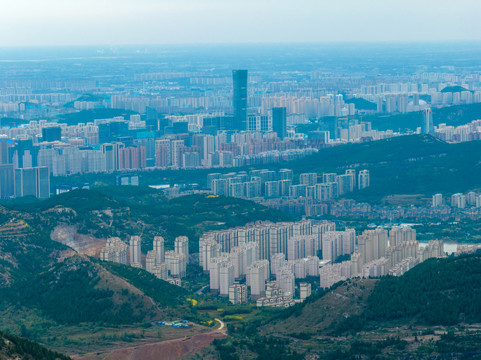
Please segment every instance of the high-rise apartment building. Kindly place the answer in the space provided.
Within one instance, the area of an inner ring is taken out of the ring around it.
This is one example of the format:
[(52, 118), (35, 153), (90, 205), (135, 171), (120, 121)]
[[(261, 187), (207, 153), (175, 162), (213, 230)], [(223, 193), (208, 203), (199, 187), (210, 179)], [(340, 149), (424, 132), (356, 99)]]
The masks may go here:
[(370, 186), (370, 177), (369, 170), (361, 170), (358, 175), (358, 189), (360, 190), (366, 188)]
[(171, 276), (181, 278), (186, 275), (186, 259), (184, 254), (177, 253), (173, 251), (167, 251), (165, 254), (165, 258), (168, 270)]
[(6, 135), (0, 135), (0, 165), (7, 164), (9, 163), (9, 156), (8, 152), (9, 146), (9, 141)]
[(145, 268), (147, 272), (153, 273), (154, 272), (154, 268), (156, 265), (156, 255), (154, 251), (152, 250), (151, 250), (147, 252), (145, 260), (146, 266)]
[(438, 207), (442, 205), (443, 203), (443, 198), (442, 194), (438, 193), (438, 194), (433, 195), (432, 200), (432, 207)]
[(141, 238), (138, 236), (131, 236), (129, 245), (130, 251), (130, 265), (138, 267), (141, 263)]
[(155, 141), (155, 151), (156, 167), (161, 167), (161, 168), (170, 166), (172, 164), (171, 161), (171, 148), (170, 139), (161, 139)]
[(232, 263), (233, 262), (224, 262), (220, 264), (219, 275), (219, 292), (220, 296), (228, 296), (229, 294), (229, 290), (230, 286), (234, 284), (234, 267)]
[(251, 289), (251, 297), (258, 298), (265, 295), (265, 283), (268, 279), (267, 275), (268, 271), (269, 263), (267, 260), (261, 260), (254, 263), (248, 267), (247, 276), (247, 284)]
[(295, 276), (290, 267), (289, 266), (285, 266), (280, 269), (279, 270), (276, 277), (276, 281), (278, 285), (279, 288), (283, 289), (284, 294), (290, 293), (293, 297), (295, 289)]
[(160, 236), (155, 236), (153, 242), (153, 249), (157, 260), (156, 264), (160, 264), (165, 262), (164, 240), (164, 238)]
[(303, 185), (310, 186), (316, 185), (317, 183), (317, 173), (303, 173), (299, 175), (299, 183)]
[(451, 206), (456, 208), (463, 209), (466, 207), (466, 197), (464, 194), (460, 193), (456, 193), (451, 196)]
[(175, 252), (179, 254), (183, 254), (185, 257), (187, 264), (189, 263), (189, 242), (187, 237), (185, 236), (180, 236), (175, 238)]

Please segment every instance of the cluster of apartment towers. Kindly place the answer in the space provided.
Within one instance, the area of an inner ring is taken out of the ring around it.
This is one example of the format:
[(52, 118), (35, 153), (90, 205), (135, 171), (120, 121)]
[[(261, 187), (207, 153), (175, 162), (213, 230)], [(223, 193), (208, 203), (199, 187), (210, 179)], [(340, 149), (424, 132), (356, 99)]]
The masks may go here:
[[(184, 236), (175, 237), (175, 251), (164, 251), (164, 238), (160, 236), (155, 236), (153, 242), (153, 250), (148, 251), (145, 257), (145, 270), (153, 274), (160, 279), (165, 280), (180, 286), (181, 277), (185, 277), (187, 264), (189, 263), (189, 251), (188, 238)], [(130, 236), (129, 246), (117, 237), (112, 237), (108, 239), (105, 247), (101, 250), (100, 259), (106, 261), (110, 261), (132, 266), (132, 267), (143, 268), (141, 260), (141, 240), (140, 236)], [(127, 249), (129, 249), (129, 259), (127, 259)]]
[(264, 169), (261, 170), (253, 170), (249, 172), (233, 172), (225, 174), (217, 173), (210, 173), (207, 177), (207, 184), (214, 194), (227, 196), (252, 198), (263, 196), (266, 198), (273, 198), (286, 196), (295, 197), (310, 197), (317, 200), (324, 201), (328, 201), (343, 195), (354, 191), (356, 187), (361, 190), (370, 186), (370, 175), (368, 170), (361, 170), (357, 175), (356, 180), (356, 169), (346, 169), (345, 174), (327, 173), (320, 175), (316, 173), (302, 173), (299, 177), (299, 184), (293, 184), (294, 175), (292, 170), (288, 169), (282, 169), (277, 172)]
[[(241, 227), (225, 230), (207, 232), (201, 238), (199, 244), (199, 262), (203, 269), (210, 274), (210, 290), (229, 297), (230, 301), (236, 304), (247, 302), (249, 291), (251, 299), (256, 299), (258, 306), (291, 306), (294, 302), (295, 280), (313, 276), (320, 277), (320, 285), (324, 288), (332, 286), (336, 282), (353, 277), (377, 277), (389, 274), (398, 276), (428, 258), (444, 256), (442, 241), (430, 241), (426, 247), (420, 247), (416, 239), (416, 231), (409, 227), (393, 227), (390, 231), (383, 229), (367, 230), (357, 237), (357, 252), (355, 229), (336, 230), (335, 222), (303, 220), (299, 222), (283, 223), (261, 222)], [(310, 295), (310, 287), (308, 283), (300, 283), (300, 300)], [(351, 255), (351, 260), (333, 263), (344, 255)], [(318, 258), (322, 253), (322, 261)]]

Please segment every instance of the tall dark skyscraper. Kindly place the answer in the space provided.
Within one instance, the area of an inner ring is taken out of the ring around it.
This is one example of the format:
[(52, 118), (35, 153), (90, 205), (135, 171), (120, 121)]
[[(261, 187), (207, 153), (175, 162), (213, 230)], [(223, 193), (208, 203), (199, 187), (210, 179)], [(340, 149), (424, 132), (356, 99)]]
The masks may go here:
[(277, 107), (272, 109), (272, 124), (273, 130), (277, 135), (280, 139), (284, 139), (287, 135), (287, 123), (286, 108), (284, 107)]
[(157, 111), (153, 108), (149, 107), (146, 107), (146, 112), (145, 121), (146, 127), (148, 131), (158, 131), (159, 129), (159, 124)]
[(9, 163), (8, 154), (8, 149), (9, 145), (8, 143), (8, 139), (6, 135), (0, 135), (0, 164), (7, 164)]
[(233, 70), (233, 101), (234, 117), (233, 126), (232, 126), (234, 130), (247, 130), (247, 94), (248, 70)]
[(51, 142), (54, 141), (61, 141), (61, 127), (44, 127), (46, 128), (42, 128), (42, 137), (43, 141)]
[(14, 196), (14, 169), (13, 164), (0, 164), (0, 199), (7, 199)]
[(50, 175), (48, 167), (33, 167), (29, 168), (15, 169), (15, 173), (14, 180), (15, 184), (14, 188), (16, 197), (21, 197), (30, 195), (39, 198), (50, 198)]

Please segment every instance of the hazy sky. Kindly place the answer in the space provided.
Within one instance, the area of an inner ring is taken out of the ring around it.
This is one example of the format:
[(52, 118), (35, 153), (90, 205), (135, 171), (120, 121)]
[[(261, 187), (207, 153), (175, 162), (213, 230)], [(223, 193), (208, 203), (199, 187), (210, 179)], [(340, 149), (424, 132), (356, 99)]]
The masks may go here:
[(244, 0), (240, 1), (224, 0), (0, 0), (0, 46), (25, 45), (90, 45), (193, 43), (264, 42), (320, 42), (343, 41), (404, 41), (481, 40), (481, 0)]

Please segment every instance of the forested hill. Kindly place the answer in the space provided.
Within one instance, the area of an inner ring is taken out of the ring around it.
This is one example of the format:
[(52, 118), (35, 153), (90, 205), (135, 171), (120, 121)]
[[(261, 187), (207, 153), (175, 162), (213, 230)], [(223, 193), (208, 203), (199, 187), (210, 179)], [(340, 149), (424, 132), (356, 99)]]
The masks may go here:
[[(476, 104), (450, 106), (437, 109), (438, 108), (433, 108), (433, 122), (435, 126), (437, 126), (442, 123), (452, 126), (458, 126), (466, 124), (474, 120), (481, 119), (481, 103), (474, 103)], [(364, 121), (371, 122), (373, 128), (379, 130), (389, 130), (400, 131), (411, 130), (415, 131), (417, 128), (422, 126), (423, 118), (423, 113), (419, 111), (417, 112), (411, 112), (403, 114), (389, 115), (384, 115), (368, 116), (363, 118)]]
[(431, 195), (439, 192), (445, 194), (467, 191), (481, 187), (481, 141), (475, 141), (456, 144), (449, 144), (428, 135), (415, 135), (392, 138), (368, 143), (350, 144), (324, 149), (308, 157), (290, 163), (289, 167), (298, 173), (316, 171), (320, 173), (331, 171), (341, 173), (349, 168), (364, 169), (370, 170), (371, 180), (371, 186), (365, 190), (349, 194), (350, 198), (376, 201), (387, 195), (396, 194), (422, 194)]
[(378, 282), (368, 301), (368, 308), (366, 312), (366, 318), (371, 321), (383, 321), (397, 319), (413, 320), (430, 325), (451, 325), (461, 323), (481, 323), (481, 254), (476, 254), (444, 259), (431, 259), (417, 266), (401, 277), (385, 277)]
[(58, 226), (74, 226), (78, 233), (98, 238), (106, 238), (110, 236), (117, 236), (125, 240), (131, 235), (142, 234), (144, 251), (151, 250), (154, 236), (160, 235), (165, 237), (167, 249), (171, 247), (176, 236), (189, 236), (191, 252), (198, 252), (198, 239), (203, 232), (214, 229), (221, 229), (244, 225), (250, 222), (268, 220), (274, 222), (293, 220), (280, 212), (246, 200), (199, 194), (167, 199), (161, 191), (144, 186), (113, 186), (84, 190), (76, 190), (41, 201), (34, 199), (21, 199), (3, 203), (8, 211), (16, 211), (18, 215), (28, 218), (30, 224), (40, 231), (49, 234)]
[(34, 360), (69, 360), (70, 357), (48, 350), (36, 343), (29, 340), (0, 331), (0, 359)]

